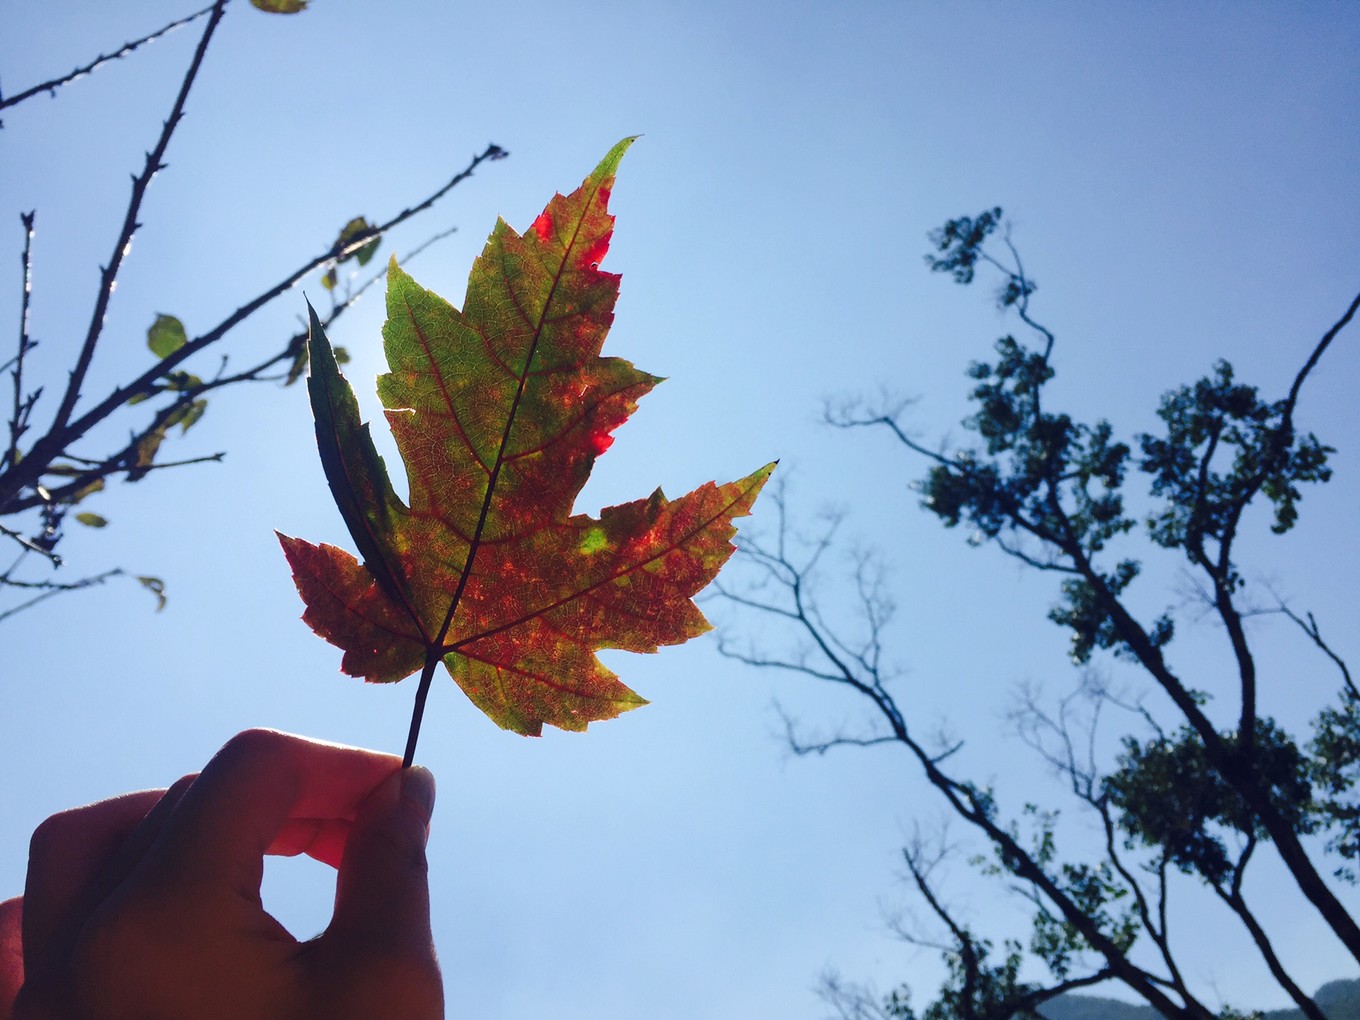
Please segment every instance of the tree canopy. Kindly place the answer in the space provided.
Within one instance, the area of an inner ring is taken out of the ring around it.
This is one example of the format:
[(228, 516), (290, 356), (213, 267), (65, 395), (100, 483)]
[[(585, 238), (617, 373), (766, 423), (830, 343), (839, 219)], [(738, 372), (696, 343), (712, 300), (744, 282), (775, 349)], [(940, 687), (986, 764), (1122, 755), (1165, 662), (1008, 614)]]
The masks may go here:
[[(968, 286), (982, 269), (999, 275), (996, 303), (1023, 327), (996, 340), (994, 358), (969, 365), (972, 442), (934, 450), (914, 437), (901, 408), (856, 404), (827, 412), (832, 425), (887, 429), (928, 467), (916, 486), (921, 506), (948, 528), (967, 527), (972, 545), (993, 545), (1027, 568), (1056, 576), (1059, 590), (1047, 618), (1068, 632), (1071, 663), (1089, 670), (1055, 713), (1031, 690), (1013, 715), (1021, 735), (1065, 780), (1069, 793), (1103, 830), (1103, 853), (1081, 855), (1052, 803), (1006, 810), (992, 788), (951, 772), (956, 745), (930, 747), (885, 662), (884, 649), (892, 604), (870, 557), (855, 560), (858, 637), (822, 613), (817, 565), (832, 546), (829, 532), (801, 553), (785, 518), (774, 540), (744, 543), (752, 585), (722, 590), (737, 607), (782, 620), (800, 651), (769, 653), (729, 635), (725, 650), (735, 658), (847, 687), (873, 706), (871, 732), (806, 741), (791, 724), (790, 742), (797, 753), (889, 743), (905, 747), (950, 808), (991, 850), (976, 862), (985, 874), (1008, 880), (1030, 906), (1029, 936), (995, 939), (951, 908), (931, 872), (950, 851), (921, 837), (903, 853), (916, 889), (947, 932), (942, 941), (912, 930), (907, 939), (942, 948), (950, 976), (934, 1000), (918, 1012), (906, 987), (882, 1000), (835, 982), (824, 990), (844, 1016), (881, 1014), (902, 1020), (1032, 1017), (1043, 1003), (1074, 990), (1118, 980), (1166, 1017), (1219, 1017), (1183, 968), (1167, 915), (1173, 902), (1206, 890), (1237, 918), (1275, 980), (1310, 1020), (1324, 1014), (1288, 973), (1288, 950), (1257, 915), (1245, 886), (1249, 866), (1261, 853), (1273, 854), (1294, 882), (1301, 909), (1313, 909), (1359, 962), (1360, 929), (1340, 890), (1355, 879), (1360, 692), (1313, 616), (1280, 601), (1262, 607), (1238, 553), (1240, 536), (1257, 524), (1253, 504), (1269, 506), (1268, 532), (1281, 535), (1298, 525), (1304, 493), (1331, 478), (1330, 445), (1294, 423), (1306, 380), (1360, 308), (1359, 295), (1301, 358), (1299, 371), (1271, 397), (1236, 379), (1230, 362), (1220, 359), (1204, 377), (1166, 393), (1157, 410), (1161, 430), (1121, 439), (1109, 420), (1078, 421), (1048, 399), (1057, 361), (1055, 333), (1032, 316), (1035, 281), (1027, 274), (1000, 207), (949, 221), (930, 235), (929, 268)], [(1282, 615), (1304, 630), (1318, 657), (1305, 668), (1333, 670), (1335, 697), (1316, 709), (1310, 733), (1296, 734), (1258, 712), (1259, 675), (1249, 619), (1264, 612)], [(1212, 617), (1226, 638), (1223, 667), (1235, 677), (1236, 705), (1222, 706), (1174, 662), (1178, 622), (1197, 613)], [(1149, 617), (1132, 598), (1150, 548), (1175, 552), (1198, 587), (1192, 604)], [(1136, 668), (1150, 690), (1129, 700), (1088, 669), (1102, 653)], [(1118, 752), (1102, 755), (1096, 731), (1102, 714), (1124, 716)], [(988, 621), (984, 628), (1001, 635), (1003, 621)]]

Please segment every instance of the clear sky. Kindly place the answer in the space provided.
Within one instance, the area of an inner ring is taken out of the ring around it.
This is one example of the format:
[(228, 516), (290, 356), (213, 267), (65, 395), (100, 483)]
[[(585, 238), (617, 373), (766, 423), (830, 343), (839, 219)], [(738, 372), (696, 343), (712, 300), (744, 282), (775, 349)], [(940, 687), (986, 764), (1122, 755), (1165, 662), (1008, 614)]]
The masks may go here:
[[(524, 0), (513, 4), (316, 0), (305, 16), (272, 19), (235, 0), (145, 210), (88, 390), (93, 395), (148, 363), (143, 331), (163, 311), (199, 332), (324, 248), (351, 215), (385, 218), (434, 189), (490, 141), (511, 151), (383, 245), (401, 254), (446, 225), (459, 232), (409, 265), (415, 279), (460, 303), (468, 268), (498, 214), (523, 230), (555, 190), (571, 190), (619, 137), (643, 134), (624, 161), (612, 203), (619, 225), (606, 267), (624, 276), (610, 352), (666, 377), (598, 464), (581, 509), (739, 476), (776, 457), (806, 520), (827, 504), (849, 510), (846, 536), (891, 561), (899, 613), (890, 636), (913, 722), (968, 738), (959, 766), (997, 782), (1006, 805), (1047, 798), (1057, 786), (1008, 734), (1003, 712), (1016, 682), (1069, 688), (1064, 635), (1043, 619), (1052, 587), (924, 517), (906, 486), (922, 469), (882, 435), (830, 433), (817, 423), (823, 398), (884, 388), (919, 398), (910, 419), (930, 442), (960, 432), (966, 365), (1007, 329), (982, 287), (966, 292), (924, 270), (925, 232), (950, 217), (1002, 204), (1039, 288), (1033, 311), (1059, 333), (1054, 401), (1132, 432), (1151, 426), (1157, 396), (1229, 357), (1243, 378), (1283, 392), (1303, 358), (1360, 287), (1360, 8), (1342, 3), (1069, 4)], [(894, 940), (883, 914), (910, 904), (896, 853), (914, 822), (936, 823), (940, 809), (904, 758), (883, 750), (792, 761), (781, 746), (773, 700), (813, 725), (854, 724), (860, 707), (794, 679), (739, 669), (708, 638), (654, 657), (616, 655), (609, 661), (652, 705), (590, 730), (529, 741), (497, 730), (441, 675), (430, 701), (419, 754), (441, 783), (431, 848), (436, 928), (453, 1016), (670, 1019), (822, 1016), (811, 990), (826, 967), (886, 988), (908, 979), (923, 1003), (940, 976), (935, 957)], [(310, 633), (271, 529), (349, 545), (319, 469), (303, 387), (221, 395), (175, 453), (229, 457), (113, 490), (90, 506), (113, 521), (103, 532), (73, 530), (63, 548), (71, 574), (116, 566), (165, 577), (171, 602), (162, 614), (130, 583), (58, 599), (0, 626), (0, 892), (21, 888), (27, 833), (50, 812), (129, 789), (162, 785), (199, 766), (235, 731), (258, 724), (400, 752), (415, 684), (372, 688), (338, 675), (339, 652)], [(98, 271), (116, 237), (129, 179), (164, 118), (199, 31), (194, 25), (58, 93), (5, 112), (0, 155), (0, 338), (18, 330), (20, 211), (37, 210), (32, 327), (52, 389), (88, 319)], [(1317, 614), (1356, 662), (1357, 338), (1352, 331), (1326, 359), (1304, 392), (1303, 421), (1337, 446), (1335, 483), (1307, 495), (1295, 535), (1251, 543), (1252, 572)], [(0, 0), (0, 81), (11, 94), (193, 10), (191, 1)], [(1198, 986), (1242, 1006), (1283, 1005), (1262, 969), (1198, 907), (1178, 919)], [(1350, 974), (1344, 954), (1280, 890), (1268, 866), (1254, 887), (1302, 986)], [(1264, 711), (1299, 724), (1332, 684), (1282, 624), (1266, 620)], [(303, 936), (326, 914), (327, 874), (290, 861), (270, 869), (265, 902)], [(381, 304), (376, 291), (335, 329), (366, 414), (375, 414)], [(281, 343), (304, 308), (295, 290), (232, 335), (234, 365)], [(1217, 632), (1187, 617), (1181, 664), (1209, 691), (1220, 685)], [(951, 900), (1004, 933), (1012, 909), (958, 865)], [(1154, 612), (1177, 597), (1149, 588)]]

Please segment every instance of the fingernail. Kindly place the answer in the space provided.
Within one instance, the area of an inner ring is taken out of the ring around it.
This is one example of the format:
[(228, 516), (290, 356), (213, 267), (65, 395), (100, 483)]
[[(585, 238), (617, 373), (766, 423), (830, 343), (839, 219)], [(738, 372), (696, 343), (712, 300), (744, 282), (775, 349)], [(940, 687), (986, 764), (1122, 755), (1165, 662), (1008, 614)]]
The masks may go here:
[(405, 769), (402, 774), (401, 791), (402, 799), (417, 809), (427, 826), (431, 818), (435, 799), (435, 782), (432, 773), (422, 766), (415, 765)]

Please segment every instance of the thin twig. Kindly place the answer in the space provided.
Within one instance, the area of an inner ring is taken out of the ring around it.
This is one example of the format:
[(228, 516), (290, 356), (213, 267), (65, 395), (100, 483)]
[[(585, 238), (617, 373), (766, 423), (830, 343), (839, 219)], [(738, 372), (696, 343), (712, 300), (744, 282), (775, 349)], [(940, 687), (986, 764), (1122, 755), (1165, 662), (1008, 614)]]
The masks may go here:
[(0, 623), (5, 620), (38, 604), (53, 596), (105, 583), (110, 578), (123, 575), (124, 571), (120, 568), (114, 568), (100, 574), (87, 577), (75, 582), (61, 583), (51, 582), (28, 583), (5, 581), (6, 586), (26, 588), (42, 588), (41, 593), (23, 603), (0, 612)]
[(143, 45), (151, 42), (203, 16), (213, 9), (209, 6), (183, 18), (171, 22), (154, 32), (134, 41), (127, 43), (111, 54), (101, 54), (93, 61), (61, 77), (42, 82), (11, 97), (0, 98), (0, 110), (17, 105), (28, 99), (45, 92), (55, 95), (57, 89), (91, 73), (102, 65), (127, 56)]
[(1319, 649), (1332, 660), (1341, 672), (1346, 690), (1353, 698), (1360, 699), (1360, 691), (1353, 679), (1346, 661), (1337, 653), (1330, 646), (1322, 637), (1318, 624), (1312, 612), (1306, 613), (1306, 622), (1281, 601), (1277, 611), (1283, 614), (1300, 627)]

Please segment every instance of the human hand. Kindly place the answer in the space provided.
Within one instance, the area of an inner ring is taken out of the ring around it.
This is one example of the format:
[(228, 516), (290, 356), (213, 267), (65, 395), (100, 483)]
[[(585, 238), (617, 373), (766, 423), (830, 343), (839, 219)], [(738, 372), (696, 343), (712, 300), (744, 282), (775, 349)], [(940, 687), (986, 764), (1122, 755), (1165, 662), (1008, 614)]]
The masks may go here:
[[(344, 1020), (350, 1018), (442, 1019), (442, 983), (430, 935), (425, 846), (434, 794), (433, 778), (422, 768), (402, 770), (396, 757), (254, 729), (233, 737), (197, 776), (186, 776), (167, 790), (131, 794), (54, 815), (33, 836), (24, 898), (0, 903), (0, 1016), (20, 1020)], [(310, 856), (339, 868), (333, 918), (322, 935), (301, 944), (262, 908), (260, 888), (265, 853)]]

